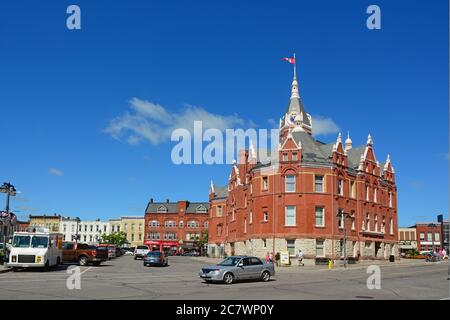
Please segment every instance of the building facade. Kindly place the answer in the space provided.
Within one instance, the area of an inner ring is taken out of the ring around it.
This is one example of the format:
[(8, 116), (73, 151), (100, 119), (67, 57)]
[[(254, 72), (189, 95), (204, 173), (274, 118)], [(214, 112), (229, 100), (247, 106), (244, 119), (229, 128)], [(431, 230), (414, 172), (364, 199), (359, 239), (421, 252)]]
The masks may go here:
[(305, 110), (298, 92), (298, 84), (294, 75), (289, 105), (279, 124), (279, 146), (270, 153), (270, 160), (265, 159), (261, 150), (256, 150), (250, 140), (249, 149), (240, 151), (238, 162), (233, 163), (227, 185), (223, 187), (211, 185), (209, 198), (211, 207), (210, 239), (208, 247), (210, 255), (218, 256), (222, 247), (226, 255), (245, 254), (265, 256), (267, 252), (274, 253), (287, 250), (292, 257), (301, 249), (307, 258), (322, 257), (338, 259), (344, 256), (385, 259), (392, 255), (398, 256), (397, 193), (394, 170), (389, 154), (384, 164), (380, 163), (375, 155), (373, 140), (369, 133), (365, 146), (353, 147), (350, 136), (343, 142), (340, 133), (335, 141), (327, 144), (313, 138), (313, 119)]
[(144, 217), (140, 216), (122, 216), (122, 217), (109, 220), (109, 233), (124, 231), (126, 235), (127, 241), (127, 245), (130, 247), (135, 247), (143, 244), (144, 240), (144, 234), (145, 230), (144, 226), (145, 224)]
[(60, 228), (61, 216), (56, 214), (52, 215), (47, 215), (43, 214), (45, 215), (30, 215), (30, 219), (29, 224), (30, 227), (40, 227), (49, 229), (52, 232), (60, 232)]
[(145, 233), (146, 237), (144, 243), (158, 250), (166, 250), (170, 249), (177, 252), (183, 250), (200, 250), (196, 246), (196, 241), (202, 236), (202, 232), (208, 230), (209, 207), (209, 203), (205, 202), (191, 202), (187, 201), (169, 202), (154, 202), (152, 198), (148, 204), (145, 213)]
[(90, 221), (86, 221), (82, 220), (77, 221), (77, 219), (68, 217), (62, 217), (60, 224), (60, 231), (64, 237), (64, 241), (73, 241), (75, 235), (77, 234), (80, 236), (79, 241), (84, 243), (93, 244), (97, 244), (100, 242), (102, 234), (108, 234), (109, 230), (109, 226), (108, 222), (104, 222), (99, 219)]
[(400, 253), (407, 253), (413, 251), (418, 251), (417, 233), (415, 227), (410, 227), (408, 228), (400, 228), (398, 229), (399, 237), (399, 247)]
[(434, 222), (425, 222), (421, 223), (417, 223), (414, 227), (416, 230), (416, 238), (418, 250), (421, 254), (428, 252), (438, 251), (442, 249), (441, 245), (442, 241), (442, 237), (441, 224)]

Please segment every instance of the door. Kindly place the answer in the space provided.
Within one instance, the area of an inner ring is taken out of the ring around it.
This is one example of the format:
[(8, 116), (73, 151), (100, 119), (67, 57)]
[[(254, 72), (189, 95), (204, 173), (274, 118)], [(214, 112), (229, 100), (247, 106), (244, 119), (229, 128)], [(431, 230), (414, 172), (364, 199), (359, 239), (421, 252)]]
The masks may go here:
[(240, 279), (251, 279), (252, 277), (253, 272), (252, 267), (250, 263), (250, 259), (248, 258), (243, 258), (238, 264), (236, 268), (236, 277)]
[(74, 248), (74, 244), (72, 243), (65, 243), (63, 246), (63, 252), (62, 257), (63, 255), (63, 261), (73, 261), (74, 259), (74, 252), (75, 252)]
[(252, 258), (249, 258), (250, 263), (249, 270), (251, 274), (251, 278), (255, 279), (260, 278), (263, 268), (263, 264), (261, 260), (255, 257), (250, 257)]

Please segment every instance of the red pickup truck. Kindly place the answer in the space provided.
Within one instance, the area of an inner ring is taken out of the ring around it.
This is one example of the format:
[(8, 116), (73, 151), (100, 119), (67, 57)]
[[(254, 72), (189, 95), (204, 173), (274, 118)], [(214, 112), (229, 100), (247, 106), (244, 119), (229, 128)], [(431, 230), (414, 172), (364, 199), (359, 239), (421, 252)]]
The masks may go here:
[(99, 266), (102, 261), (108, 261), (108, 252), (107, 248), (98, 246), (90, 245), (83, 243), (77, 243), (67, 242), (63, 244), (63, 261), (68, 263), (73, 262), (78, 262), (80, 266), (85, 266), (91, 263), (95, 266)]

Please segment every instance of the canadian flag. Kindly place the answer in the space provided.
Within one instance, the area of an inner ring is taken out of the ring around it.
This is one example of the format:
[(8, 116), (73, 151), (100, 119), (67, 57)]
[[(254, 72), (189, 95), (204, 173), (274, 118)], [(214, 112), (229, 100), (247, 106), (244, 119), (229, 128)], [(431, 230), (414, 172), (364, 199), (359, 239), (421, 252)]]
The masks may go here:
[(296, 60), (295, 62), (295, 58), (289, 58), (285, 57), (281, 59), (290, 62), (288, 63), (295, 64)]

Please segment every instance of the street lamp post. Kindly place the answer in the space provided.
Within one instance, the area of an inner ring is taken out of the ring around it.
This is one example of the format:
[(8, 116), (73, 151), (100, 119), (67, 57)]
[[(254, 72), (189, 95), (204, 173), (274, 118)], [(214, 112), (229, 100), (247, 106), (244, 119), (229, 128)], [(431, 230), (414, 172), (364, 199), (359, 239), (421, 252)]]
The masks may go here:
[(338, 218), (342, 218), (343, 227), (344, 235), (343, 244), (344, 264), (344, 268), (348, 267), (347, 266), (347, 232), (346, 223), (345, 223), (347, 219), (353, 219), (352, 215), (350, 213), (342, 211), (339, 211), (337, 215)]
[[(10, 183), (8, 182), (9, 183), (4, 182), (2, 186), (0, 186), (0, 192), (2, 193), (6, 193), (6, 206), (5, 210), (7, 215), (9, 216), (10, 206), (10, 196), (15, 196), (16, 194), (16, 190), (14, 186)], [(7, 250), (6, 247), (6, 242), (8, 231), (6, 227), (6, 230), (2, 224), (3, 234), (3, 241), (4, 245), (3, 246), (3, 250), (6, 257)]]
[(75, 242), (77, 245), (78, 240), (79, 233), (78, 235), (79, 228), (79, 225), (80, 219), (78, 216), (76, 219), (76, 229)]

